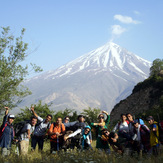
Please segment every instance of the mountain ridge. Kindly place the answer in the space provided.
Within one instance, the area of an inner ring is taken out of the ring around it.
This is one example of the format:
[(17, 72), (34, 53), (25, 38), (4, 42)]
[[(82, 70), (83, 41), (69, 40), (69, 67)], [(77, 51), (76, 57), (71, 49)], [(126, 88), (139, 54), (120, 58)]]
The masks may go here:
[(45, 103), (52, 103), (52, 110), (62, 110), (67, 108), (74, 109), (80, 111), (85, 108), (92, 107), (100, 108), (105, 110), (110, 111), (116, 103), (129, 95), (133, 89), (134, 85), (148, 77), (151, 64), (150, 62), (130, 52), (116, 44), (111, 42), (110, 42), (90, 52), (85, 54), (70, 62), (52, 71), (52, 70), (40, 75), (27, 80), (25, 84), (33, 93), (33, 94), (25, 98), (19, 106), (21, 107), (27, 105), (34, 104), (41, 100)]

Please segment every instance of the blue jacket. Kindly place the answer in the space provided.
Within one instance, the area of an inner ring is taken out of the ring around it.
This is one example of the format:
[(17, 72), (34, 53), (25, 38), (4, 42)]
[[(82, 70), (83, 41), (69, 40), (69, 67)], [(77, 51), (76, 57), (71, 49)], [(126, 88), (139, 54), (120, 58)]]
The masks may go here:
[(7, 122), (7, 125), (4, 130), (0, 139), (0, 147), (5, 148), (10, 148), (11, 147), (11, 143), (14, 137), (14, 132), (13, 125), (8, 123), (7, 119), (8, 117), (8, 115), (6, 115), (5, 117), (4, 115), (3, 123), (1, 127), (2, 127), (2, 130)]

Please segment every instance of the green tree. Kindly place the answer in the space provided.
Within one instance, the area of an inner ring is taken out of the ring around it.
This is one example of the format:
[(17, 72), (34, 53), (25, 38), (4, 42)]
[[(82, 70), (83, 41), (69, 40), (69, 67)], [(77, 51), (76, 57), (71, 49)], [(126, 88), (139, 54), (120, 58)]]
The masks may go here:
[(90, 125), (91, 122), (96, 122), (97, 120), (97, 118), (99, 114), (101, 111), (100, 109), (93, 108), (89, 107), (88, 109), (84, 109), (82, 113), (80, 114), (83, 114), (85, 117), (86, 123), (87, 121)]
[(163, 59), (155, 59), (153, 62), (153, 63), (150, 69), (150, 76), (158, 75), (159, 74), (162, 69), (163, 71)]
[(70, 114), (74, 111), (71, 109), (66, 108), (65, 110), (56, 112), (54, 115), (54, 118), (55, 120), (59, 117), (63, 119), (64, 117), (69, 116), (70, 118)]
[(0, 30), (0, 108), (2, 108), (7, 105), (7, 106), (12, 107), (16, 105), (16, 102), (19, 102), (20, 99), (25, 96), (31, 93), (28, 88), (27, 88), (22, 85), (21, 84), (24, 79), (28, 76), (30, 71), (38, 72), (42, 71), (42, 69), (34, 64), (32, 63), (26, 64), (24, 67), (22, 63), (24, 61), (29, 54), (27, 53), (28, 45), (28, 44), (23, 41), (23, 37), (24, 35), (25, 29), (22, 29), (19, 37), (15, 37), (11, 34), (10, 33), (10, 29), (9, 27), (3, 28), (5, 27), (1, 27)]
[[(54, 118), (54, 111), (52, 111), (49, 109), (50, 105), (45, 104), (43, 106), (41, 100), (40, 102), (39, 100), (38, 104), (34, 105), (35, 111), (40, 117), (45, 118), (47, 118), (45, 117), (49, 114), (51, 114), (53, 117), (52, 121)], [(26, 109), (21, 109), (21, 113), (18, 114), (15, 119), (14, 123), (20, 122), (25, 120), (29, 120), (31, 117), (32, 116), (33, 116), (32, 112), (31, 112), (29, 107), (24, 108)], [(33, 106), (32, 104), (31, 106)]]

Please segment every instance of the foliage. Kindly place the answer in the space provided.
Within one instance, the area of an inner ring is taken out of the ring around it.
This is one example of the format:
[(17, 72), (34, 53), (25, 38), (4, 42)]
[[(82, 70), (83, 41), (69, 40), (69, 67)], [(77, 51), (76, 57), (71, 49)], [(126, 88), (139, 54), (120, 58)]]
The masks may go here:
[[(31, 93), (28, 89), (22, 85), (20, 85), (27, 75), (29, 75), (29, 71), (39, 72), (43, 70), (42, 69), (34, 64), (30, 63), (30, 67), (28, 64), (24, 66), (23, 67), (22, 63), (26, 58), (29, 55), (27, 54), (28, 44), (24, 42), (23, 43), (23, 38), (25, 30), (24, 27), (21, 31), (21, 32), (20, 36), (15, 38), (12, 34), (9, 33), (11, 28), (7, 27), (6, 28), (2, 27), (0, 32), (0, 108), (1, 108), (5, 106), (12, 107), (15, 105), (14, 101), (16, 101), (15, 96), (19, 97), (17, 101), (18, 103), (20, 99), (20, 98), (25, 96)], [(31, 70), (28, 69), (31, 68)]]
[(133, 93), (135, 93), (141, 90), (151, 87), (162, 89), (163, 87), (163, 77), (155, 75), (152, 76), (142, 82), (138, 83), (134, 88), (132, 92)]
[[(38, 104), (34, 106), (35, 110), (35, 111), (40, 117), (44, 118), (49, 114), (53, 115), (54, 113), (54, 111), (52, 111), (48, 108), (51, 106), (46, 104), (42, 105), (42, 103), (40, 100)], [(15, 119), (14, 123), (20, 122), (25, 120), (29, 120), (33, 114), (31, 113), (30, 108), (26, 107), (23, 111), (23, 109), (21, 109), (22, 112), (17, 115)], [(33, 106), (32, 104), (31, 106)]]
[(159, 104), (154, 106), (154, 107), (144, 112), (137, 115), (136, 117), (139, 117), (145, 120), (147, 120), (145, 119), (149, 116), (153, 116), (156, 121), (158, 121), (163, 120), (163, 95), (162, 95), (159, 101)]
[(97, 120), (97, 118), (99, 114), (101, 111), (100, 109), (92, 108), (89, 107), (88, 109), (84, 109), (82, 113), (80, 114), (83, 114), (85, 117), (86, 123), (87, 121), (90, 125), (91, 122), (96, 122)]
[[(72, 114), (74, 110), (72, 109), (70, 109), (66, 108), (65, 110), (56, 112), (54, 115), (54, 118), (55, 120), (59, 117), (63, 119), (65, 118), (63, 117), (69, 116), (71, 121), (72, 121), (71, 117), (71, 113)], [(76, 116), (76, 118), (77, 118), (77, 117)], [(75, 120), (76, 120), (76, 119), (75, 118)]]
[(150, 69), (150, 76), (157, 75), (159, 74), (162, 69), (163, 71), (163, 59), (155, 59), (152, 64), (151, 68)]

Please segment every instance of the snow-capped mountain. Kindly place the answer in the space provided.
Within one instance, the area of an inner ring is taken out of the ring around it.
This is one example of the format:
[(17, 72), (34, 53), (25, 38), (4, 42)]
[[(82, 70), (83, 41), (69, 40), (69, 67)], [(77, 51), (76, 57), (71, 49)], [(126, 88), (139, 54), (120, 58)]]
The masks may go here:
[(145, 60), (114, 43), (110, 42), (66, 64), (55, 70), (47, 72), (43, 74), (30, 79), (25, 82), (25, 85), (29, 87), (33, 94), (25, 98), (22, 102), (20, 106), (28, 106), (31, 104), (37, 103), (40, 100), (45, 103), (52, 103), (52, 109), (57, 110), (69, 108), (81, 111), (82, 109), (86, 109), (89, 107), (93, 107), (102, 109), (110, 111), (116, 103), (125, 98), (130, 94), (135, 84), (147, 78), (149, 74), (149, 69), (152, 63), (146, 60)]

